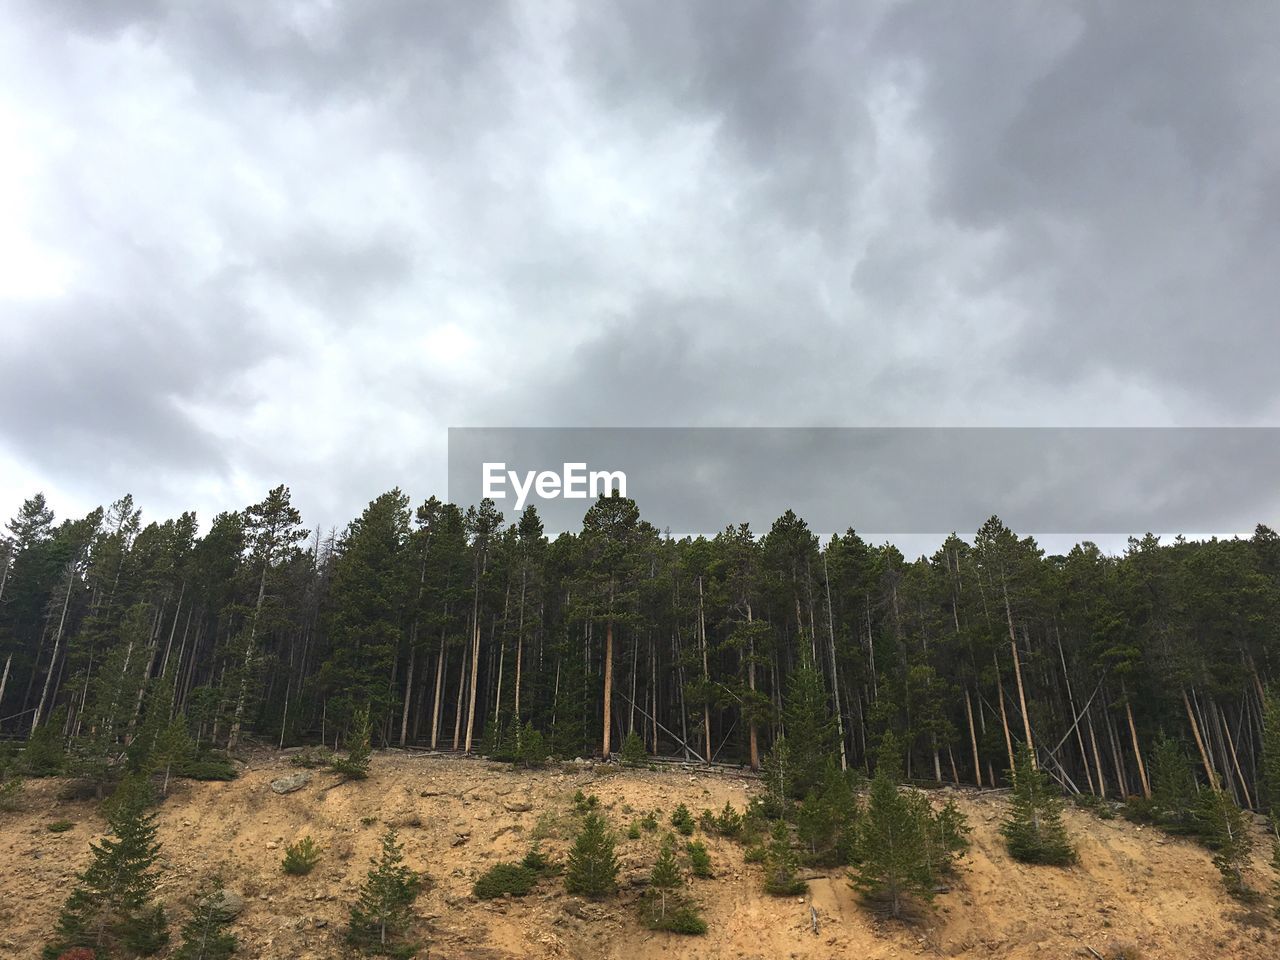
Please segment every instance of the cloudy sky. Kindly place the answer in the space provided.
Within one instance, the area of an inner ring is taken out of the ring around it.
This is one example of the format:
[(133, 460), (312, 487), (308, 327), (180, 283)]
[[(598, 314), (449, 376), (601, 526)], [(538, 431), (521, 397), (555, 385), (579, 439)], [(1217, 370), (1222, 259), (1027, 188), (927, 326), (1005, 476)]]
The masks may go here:
[(341, 523), (393, 484), (419, 498), (444, 489), (447, 426), (1279, 425), (1280, 16), (1271, 0), (1220, 5), (1152, 0), (1010, 3), (605, 2), (142, 0), (0, 0), (0, 456), (0, 514), (41, 488), (63, 515), (133, 492), (151, 517), (240, 507), (285, 481), (312, 523)]

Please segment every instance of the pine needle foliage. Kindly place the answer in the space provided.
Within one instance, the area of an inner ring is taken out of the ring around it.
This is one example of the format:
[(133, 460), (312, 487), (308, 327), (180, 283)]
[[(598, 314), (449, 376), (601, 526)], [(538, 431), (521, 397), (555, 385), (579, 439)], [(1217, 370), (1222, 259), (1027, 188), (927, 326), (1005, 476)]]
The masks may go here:
[(651, 871), (649, 881), (649, 889), (643, 899), (642, 920), (651, 929), (693, 935), (705, 934), (707, 927), (696, 906), (683, 893), (685, 881), (676, 858), (676, 843), (674, 835), (668, 834), (662, 844), (660, 854)]
[(705, 844), (699, 841), (690, 841), (685, 845), (690, 861), (690, 868), (693, 875), (700, 878), (711, 878), (713, 874), (710, 856)]
[(772, 829), (770, 841), (765, 851), (764, 864), (765, 875), (764, 891), (775, 896), (792, 896), (802, 894), (807, 888), (807, 884), (796, 877), (798, 864), (796, 855), (792, 847), (788, 827), (784, 821), (777, 821)]
[(122, 782), (108, 807), (108, 834), (100, 842), (91, 844), (92, 859), (63, 907), (53, 938), (43, 951), (47, 960), (75, 947), (90, 948), (103, 958), (122, 947), (145, 956), (157, 952), (168, 941), (167, 926), (162, 909), (151, 901), (159, 878), (153, 869), (159, 853), (154, 816), (147, 811), (151, 795), (148, 785), (132, 777)]
[(916, 790), (900, 791), (898, 786), (897, 743), (892, 734), (887, 734), (881, 748), (881, 758), (869, 789), (866, 808), (859, 820), (856, 847), (858, 862), (852, 874), (853, 886), (870, 899), (884, 904), (887, 911), (894, 918), (900, 917), (907, 900), (912, 897), (927, 901), (932, 899), (938, 860), (932, 832), (934, 825), (927, 800)]
[(292, 876), (301, 876), (310, 874), (321, 858), (321, 850), (309, 835), (304, 837), (296, 843), (287, 845), (282, 863), (283, 872)]
[(417, 951), (417, 945), (406, 939), (412, 922), (411, 907), (422, 887), (422, 877), (404, 864), (403, 852), (394, 830), (388, 830), (382, 837), (380, 854), (374, 858), (356, 903), (351, 909), (346, 941), (351, 946), (365, 953), (395, 957), (412, 957)]
[(372, 731), (368, 707), (360, 707), (353, 714), (351, 731), (348, 739), (346, 756), (333, 759), (330, 763), (330, 769), (341, 776), (345, 780), (362, 780), (368, 777), (372, 754), (371, 739)]
[(1231, 895), (1247, 901), (1257, 895), (1245, 883), (1243, 871), (1249, 861), (1254, 842), (1244, 813), (1225, 790), (1210, 789), (1203, 792), (1199, 813), (1199, 819), (1204, 840), (1213, 852), (1213, 862), (1222, 875), (1225, 887)]
[(583, 824), (568, 855), (565, 883), (567, 892), (595, 899), (606, 897), (615, 891), (619, 864), (614, 852), (615, 838), (608, 829), (605, 820), (598, 813), (592, 812), (584, 816)]
[(238, 945), (236, 937), (226, 929), (234, 919), (223, 907), (224, 886), (220, 877), (213, 877), (197, 899), (191, 915), (182, 930), (182, 943), (174, 954), (174, 960), (227, 960), (236, 952)]
[(1019, 862), (1048, 865), (1067, 865), (1076, 862), (1076, 853), (1062, 818), (1062, 801), (1052, 788), (1046, 775), (1034, 765), (1029, 751), (1023, 746), (1017, 755), (1015, 768), (1011, 773), (1013, 788), (1009, 813), (1000, 828), (1011, 856)]

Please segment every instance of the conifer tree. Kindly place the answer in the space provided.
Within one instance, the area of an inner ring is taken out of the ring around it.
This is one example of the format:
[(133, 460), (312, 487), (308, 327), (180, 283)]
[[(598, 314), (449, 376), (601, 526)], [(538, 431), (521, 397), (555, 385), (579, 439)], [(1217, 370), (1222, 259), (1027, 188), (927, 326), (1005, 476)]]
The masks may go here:
[(389, 829), (382, 837), (380, 854), (373, 859), (356, 904), (351, 909), (346, 941), (349, 945), (367, 953), (397, 957), (410, 957), (416, 952), (417, 945), (404, 941), (412, 922), (411, 907), (421, 889), (422, 881), (420, 876), (404, 864), (403, 852), (394, 829)]
[(1245, 882), (1243, 872), (1253, 848), (1253, 838), (1249, 831), (1245, 815), (1225, 790), (1210, 789), (1203, 792), (1198, 814), (1205, 841), (1213, 851), (1213, 863), (1219, 869), (1228, 892), (1233, 896), (1248, 899), (1253, 895)]
[(659, 856), (650, 874), (650, 886), (655, 892), (657, 896), (659, 916), (665, 920), (668, 896), (684, 885), (684, 878), (679, 868), (675, 853), (675, 840), (673, 835), (669, 833), (663, 839)]
[(347, 744), (347, 756), (333, 759), (330, 763), (330, 769), (342, 776), (344, 780), (362, 780), (368, 777), (372, 754), (371, 741), (371, 727), (368, 707), (362, 707), (356, 709), (353, 716)]
[(652, 929), (684, 934), (698, 935), (706, 932), (706, 925), (697, 908), (683, 893), (685, 882), (676, 858), (676, 840), (671, 833), (664, 838), (659, 856), (650, 874), (650, 888), (644, 899), (643, 920)]
[(1176, 741), (1162, 736), (1155, 742), (1151, 760), (1152, 812), (1157, 823), (1170, 832), (1182, 834), (1195, 832), (1194, 814), (1197, 802), (1197, 787), (1193, 771), (1185, 753)]
[(182, 930), (183, 941), (174, 955), (174, 960), (227, 960), (237, 951), (237, 938), (227, 930), (233, 918), (223, 907), (224, 886), (221, 877), (213, 877), (197, 898), (190, 917)]
[(780, 735), (763, 763), (763, 776), (765, 785), (764, 808), (766, 815), (777, 818), (786, 818), (790, 811), (790, 801), (793, 779), (791, 756), (789, 741), (785, 735)]
[(821, 782), (828, 759), (836, 752), (835, 724), (829, 712), (823, 679), (809, 656), (805, 656), (800, 667), (792, 673), (787, 684), (784, 714), (790, 763), (787, 795), (792, 798), (800, 798)]
[(853, 873), (854, 886), (869, 896), (884, 902), (891, 916), (899, 918), (906, 896), (913, 895), (926, 900), (931, 899), (935, 877), (930, 834), (931, 822), (927, 805), (915, 790), (905, 794), (898, 789), (898, 742), (890, 731), (885, 736), (880, 749), (880, 760), (870, 786), (866, 808), (859, 819), (856, 852), (859, 861)]
[(74, 947), (91, 948), (104, 956), (121, 946), (148, 956), (161, 948), (168, 939), (163, 910), (150, 901), (159, 878), (152, 869), (159, 853), (154, 817), (146, 810), (150, 797), (150, 786), (135, 777), (123, 780), (108, 808), (109, 835), (91, 846), (92, 862), (78, 878), (78, 883), (63, 907), (52, 942), (45, 948), (44, 956), (49, 960)]
[(1280, 835), (1280, 697), (1268, 690), (1264, 699), (1262, 753), (1258, 782), (1259, 806), (1270, 815), (1274, 829)]
[(1009, 812), (1000, 829), (1012, 857), (1021, 862), (1052, 865), (1065, 865), (1075, 862), (1076, 855), (1062, 819), (1062, 801), (1053, 791), (1045, 774), (1033, 765), (1029, 751), (1024, 745), (1017, 754), (1015, 768), (1011, 773), (1013, 788)]
[(764, 862), (765, 872), (764, 888), (767, 893), (777, 896), (790, 896), (802, 893), (807, 889), (807, 883), (796, 878), (797, 866), (797, 859), (793, 850), (786, 821), (778, 821), (773, 827)]
[(614, 893), (619, 866), (614, 852), (615, 840), (602, 817), (593, 811), (584, 817), (581, 829), (568, 856), (565, 884), (567, 892), (595, 899)]

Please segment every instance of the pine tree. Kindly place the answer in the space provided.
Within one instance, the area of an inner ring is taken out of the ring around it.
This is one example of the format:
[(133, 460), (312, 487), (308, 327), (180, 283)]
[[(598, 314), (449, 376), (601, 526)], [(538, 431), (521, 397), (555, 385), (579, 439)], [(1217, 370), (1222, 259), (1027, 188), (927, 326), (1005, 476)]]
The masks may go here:
[(1275, 830), (1280, 831), (1280, 698), (1269, 690), (1264, 699), (1262, 753), (1258, 782), (1259, 806), (1270, 815)]
[(611, 894), (615, 891), (619, 864), (614, 853), (615, 839), (608, 830), (605, 821), (599, 814), (592, 812), (585, 816), (581, 829), (569, 854), (565, 882), (566, 890), (570, 893), (597, 899)]
[(416, 952), (418, 946), (403, 941), (412, 923), (411, 907), (422, 886), (422, 878), (404, 864), (402, 848), (393, 829), (389, 829), (382, 837), (380, 854), (374, 858), (356, 903), (351, 909), (346, 943), (366, 953), (397, 957), (410, 957)]
[(691, 871), (695, 877), (708, 878), (713, 877), (710, 856), (705, 844), (700, 841), (689, 841), (686, 846), (687, 853), (689, 854)]
[(1024, 745), (1017, 754), (1015, 769), (1011, 773), (1013, 788), (1009, 812), (1001, 827), (1011, 856), (1022, 862), (1052, 865), (1065, 865), (1075, 862), (1076, 855), (1062, 819), (1062, 801), (1052, 790), (1046, 775), (1032, 764), (1030, 753)]
[(625, 739), (622, 746), (620, 761), (623, 766), (634, 767), (643, 766), (648, 760), (643, 740), (639, 734), (633, 730)]
[(108, 815), (109, 835), (97, 844), (91, 844), (92, 862), (78, 878), (79, 882), (67, 900), (58, 921), (54, 940), (46, 947), (43, 955), (51, 960), (72, 947), (88, 947), (104, 955), (121, 946), (146, 954), (157, 952), (168, 939), (162, 909), (150, 902), (159, 878), (152, 869), (159, 852), (154, 817), (146, 811), (150, 796), (150, 786), (134, 777), (122, 782), (111, 802)]
[(1245, 815), (1226, 792), (1220, 789), (1210, 789), (1203, 792), (1198, 814), (1204, 839), (1213, 851), (1213, 863), (1219, 869), (1228, 892), (1242, 899), (1250, 899), (1253, 895), (1244, 880), (1243, 869), (1248, 862), (1253, 848), (1253, 838), (1249, 831)]
[(368, 707), (360, 707), (355, 710), (347, 745), (347, 756), (331, 760), (330, 769), (342, 776), (344, 780), (362, 780), (368, 777), (372, 754), (371, 743), (371, 727)]
[(183, 942), (173, 956), (175, 960), (226, 960), (236, 952), (238, 944), (235, 936), (226, 930), (233, 918), (223, 907), (224, 886), (221, 877), (213, 877), (197, 898), (190, 917), (182, 930)]
[(706, 933), (706, 925), (694, 903), (682, 893), (685, 883), (675, 855), (676, 841), (671, 833), (664, 839), (659, 856), (650, 874), (650, 889), (645, 896), (642, 916), (648, 928), (683, 934), (698, 935)]
[(1193, 833), (1195, 829), (1194, 813), (1197, 802), (1197, 787), (1194, 774), (1185, 753), (1177, 742), (1162, 736), (1155, 742), (1151, 761), (1152, 811), (1157, 823), (1170, 832), (1181, 834)]
[(822, 780), (826, 765), (836, 748), (835, 724), (829, 712), (822, 676), (806, 655), (801, 666), (791, 674), (787, 685), (784, 712), (784, 719), (790, 758), (788, 796), (792, 798), (803, 797)]
[(780, 735), (763, 763), (763, 776), (765, 784), (764, 811), (767, 816), (786, 819), (790, 811), (790, 800), (793, 781), (790, 746), (786, 735)]
[(898, 788), (897, 741), (891, 732), (885, 735), (880, 752), (881, 758), (870, 786), (866, 808), (859, 820), (856, 849), (859, 862), (853, 873), (853, 885), (869, 896), (885, 903), (891, 916), (898, 919), (907, 896), (915, 896), (928, 900), (932, 898), (935, 879), (930, 833), (931, 825), (927, 802), (919, 803), (916, 790), (904, 795)]
[(764, 864), (765, 872), (764, 888), (767, 893), (777, 896), (793, 896), (804, 892), (807, 888), (807, 883), (796, 878), (797, 860), (791, 845), (789, 832), (785, 821), (777, 821), (772, 829), (770, 842), (767, 848)]

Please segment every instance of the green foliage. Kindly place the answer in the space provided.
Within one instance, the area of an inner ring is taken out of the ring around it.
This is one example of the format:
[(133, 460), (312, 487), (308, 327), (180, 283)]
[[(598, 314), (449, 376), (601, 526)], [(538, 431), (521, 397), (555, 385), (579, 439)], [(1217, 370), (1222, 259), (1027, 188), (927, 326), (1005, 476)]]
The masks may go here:
[(856, 847), (858, 862), (853, 872), (853, 885), (871, 899), (883, 903), (891, 916), (898, 918), (908, 897), (931, 900), (935, 881), (934, 822), (926, 799), (917, 790), (900, 791), (897, 784), (896, 741), (892, 734), (887, 734), (881, 748), (881, 759), (870, 785), (866, 808), (859, 822)]
[(1029, 752), (1024, 745), (1018, 753), (1015, 769), (1011, 773), (1013, 788), (1009, 812), (1000, 829), (1013, 859), (1027, 863), (1053, 865), (1066, 865), (1075, 862), (1076, 854), (1062, 819), (1062, 803), (1060, 797), (1053, 791), (1045, 774), (1034, 766)]
[(62, 735), (62, 728), (66, 721), (66, 708), (59, 708), (40, 726), (33, 732), (20, 757), (20, 769), (27, 775), (33, 777), (43, 777), (58, 776), (64, 773), (68, 762), (66, 747)]
[(793, 778), (789, 741), (785, 735), (778, 737), (762, 765), (762, 775), (765, 787), (765, 794), (761, 801), (761, 811), (766, 818), (773, 819), (785, 818), (789, 815)]
[(640, 819), (640, 825), (646, 832), (654, 832), (658, 829), (659, 823), (659, 811), (651, 811)]
[(806, 654), (802, 663), (789, 677), (784, 702), (784, 719), (789, 758), (788, 776), (782, 787), (785, 796), (792, 799), (802, 798), (822, 781), (827, 763), (837, 747), (835, 725), (828, 707), (826, 689), (821, 675)]
[(632, 731), (627, 735), (622, 745), (620, 760), (623, 766), (630, 767), (639, 767), (647, 764), (648, 758), (644, 743), (639, 733)]
[(785, 822), (780, 820), (774, 824), (764, 858), (764, 891), (775, 896), (791, 896), (803, 893), (807, 888), (807, 883), (797, 878), (798, 860), (792, 848), (788, 827)]
[(355, 905), (351, 909), (346, 941), (348, 945), (367, 953), (397, 957), (411, 957), (417, 950), (416, 945), (407, 940), (412, 920), (411, 906), (422, 888), (422, 878), (404, 864), (402, 849), (393, 830), (387, 830), (382, 839), (380, 853), (373, 860)]
[(754, 845), (747, 848), (744, 852), (744, 862), (751, 864), (764, 863), (768, 856), (768, 851), (766, 847), (762, 845)]
[(1233, 896), (1243, 899), (1251, 899), (1254, 895), (1245, 882), (1243, 871), (1249, 860), (1254, 844), (1245, 815), (1226, 792), (1220, 788), (1203, 791), (1198, 813), (1202, 834), (1213, 853), (1213, 862), (1220, 872), (1227, 890)]
[(604, 820), (599, 814), (593, 812), (586, 815), (568, 857), (565, 884), (567, 892), (599, 899), (615, 891), (619, 864), (614, 853), (615, 841)]
[(236, 937), (227, 930), (234, 918), (222, 907), (224, 888), (220, 877), (213, 877), (197, 897), (190, 918), (182, 929), (182, 943), (174, 954), (174, 960), (227, 960), (236, 952), (238, 944)]
[(559, 867), (547, 858), (541, 851), (536, 841), (521, 861), (521, 865), (541, 876), (551, 875), (559, 871)]
[(108, 835), (91, 846), (92, 859), (64, 905), (52, 941), (45, 947), (44, 956), (51, 959), (74, 947), (88, 947), (103, 955), (122, 946), (142, 954), (157, 952), (168, 939), (162, 910), (150, 902), (159, 878), (152, 869), (159, 854), (154, 817), (148, 813), (150, 790), (136, 778), (124, 780), (108, 808)]
[(737, 812), (730, 802), (726, 801), (725, 806), (715, 818), (713, 826), (713, 830), (722, 836), (729, 838), (737, 838), (741, 835), (743, 827), (743, 816)]
[(690, 865), (693, 875), (700, 878), (709, 878), (713, 876), (710, 856), (705, 844), (699, 841), (688, 841), (686, 849), (690, 859)]
[(573, 797), (573, 803), (575, 811), (580, 814), (585, 814), (597, 809), (599, 806), (599, 798), (594, 794), (586, 795), (579, 789)]
[(651, 929), (686, 934), (699, 935), (706, 932), (706, 925), (699, 915), (697, 908), (682, 892), (685, 882), (675, 856), (676, 843), (673, 835), (669, 834), (664, 838), (659, 856), (650, 873), (649, 888), (642, 901), (642, 921)]
[(289, 875), (300, 876), (309, 874), (321, 859), (321, 850), (314, 842), (310, 835), (302, 837), (297, 843), (287, 844), (282, 862), (283, 872)]
[(51, 821), (46, 827), (46, 830), (51, 833), (61, 833), (66, 832), (73, 828), (74, 824), (72, 821), (64, 820)]
[(21, 808), (24, 789), (24, 781), (22, 777), (16, 774), (12, 774), (0, 781), (0, 812), (15, 812)]
[(858, 812), (857, 798), (850, 777), (846, 775), (832, 762), (828, 762), (822, 778), (808, 793), (795, 815), (798, 838), (806, 851), (809, 862), (819, 865), (831, 866), (849, 863), (854, 843), (854, 834)]
[(230, 781), (236, 779), (237, 771), (229, 756), (225, 752), (217, 750), (209, 750), (184, 760), (175, 766), (174, 772), (178, 777), (199, 781)]
[[(1167, 831), (1181, 835), (1194, 835), (1199, 830), (1194, 813), (1199, 802), (1197, 784), (1188, 758), (1178, 743), (1162, 736), (1156, 741), (1151, 755), (1150, 772), (1152, 795), (1148, 809), (1151, 819)], [(1133, 807), (1134, 797), (1125, 802), (1127, 807)]]
[(520, 729), (518, 738), (517, 763), (527, 768), (538, 768), (544, 766), (548, 762), (550, 755), (549, 747), (542, 733), (529, 721)]
[(671, 823), (681, 835), (689, 836), (694, 834), (695, 824), (691, 813), (685, 804), (680, 803), (671, 816)]
[(533, 888), (538, 878), (538, 872), (523, 864), (507, 863), (498, 863), (491, 867), (475, 881), (473, 892), (479, 899), (493, 899), (507, 895), (518, 897), (526, 896)]
[(347, 756), (330, 760), (329, 770), (338, 774), (345, 780), (362, 780), (368, 777), (372, 754), (371, 741), (371, 725), (368, 707), (359, 707), (354, 713), (347, 742)]
[(1259, 806), (1270, 815), (1274, 825), (1280, 830), (1280, 698), (1269, 689), (1264, 699), (1262, 750), (1258, 780)]
[(640, 826), (638, 821), (632, 820), (628, 828), (627, 838), (631, 840), (636, 840), (640, 839), (642, 835)]
[(934, 851), (935, 872), (941, 875), (946, 875), (954, 872), (956, 860), (968, 852), (970, 845), (969, 835), (972, 831), (966, 816), (959, 809), (954, 799), (948, 799), (945, 805), (932, 816), (930, 835)]
[(307, 769), (328, 768), (334, 760), (333, 752), (324, 746), (308, 747), (289, 759), (292, 765)]

